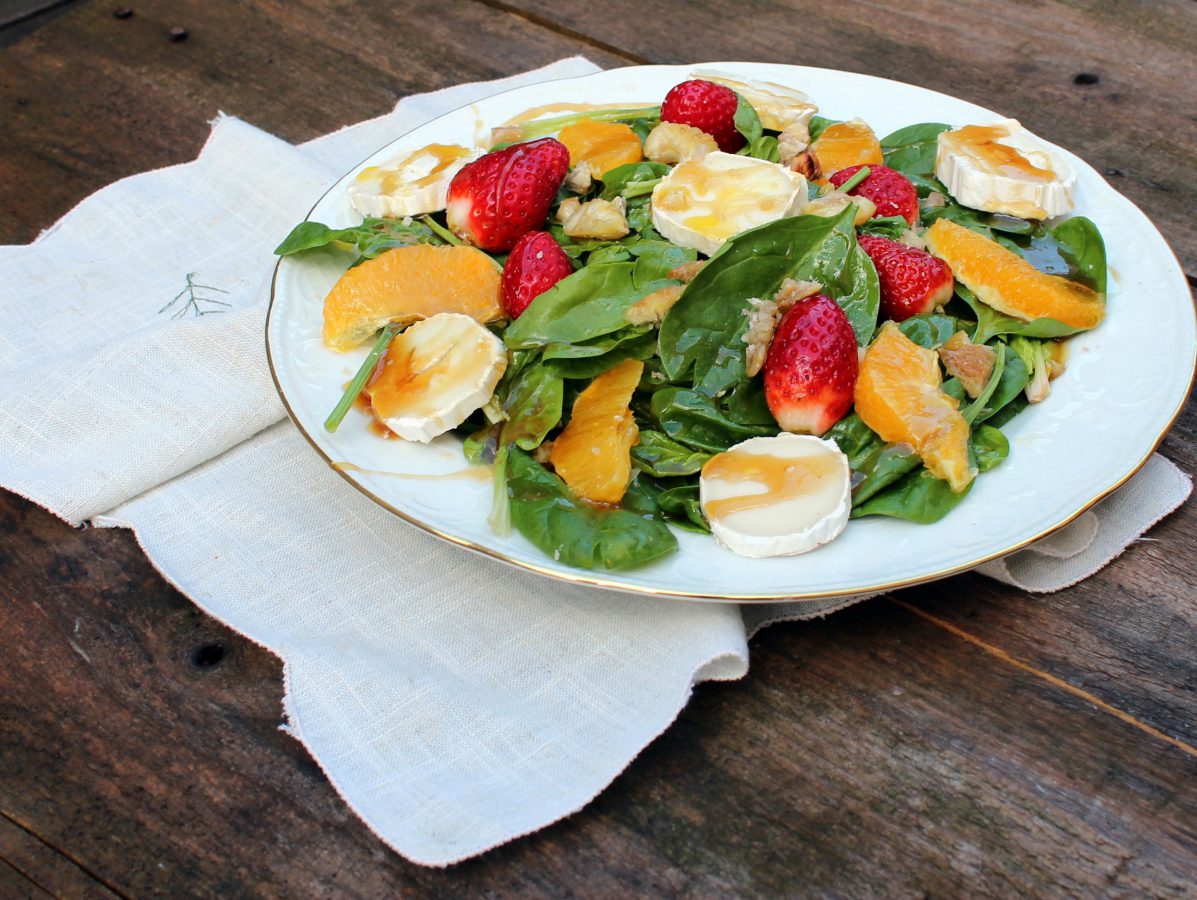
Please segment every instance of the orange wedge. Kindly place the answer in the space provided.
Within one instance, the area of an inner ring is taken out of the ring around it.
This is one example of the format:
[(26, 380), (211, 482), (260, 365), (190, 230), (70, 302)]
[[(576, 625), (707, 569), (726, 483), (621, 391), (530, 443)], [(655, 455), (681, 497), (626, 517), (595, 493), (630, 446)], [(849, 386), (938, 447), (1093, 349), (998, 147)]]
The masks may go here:
[(824, 180), (836, 171), (857, 165), (883, 165), (884, 159), (879, 140), (869, 125), (858, 119), (828, 125), (810, 147), (818, 160)]
[(627, 124), (587, 120), (583, 120), (561, 129), (558, 138), (569, 151), (571, 167), (583, 162), (588, 163), (593, 174), (600, 178), (609, 171), (621, 165), (638, 162), (643, 158), (643, 149), (640, 140), (634, 131)]
[(933, 475), (948, 482), (954, 492), (963, 491), (977, 474), (969, 461), (969, 426), (959, 411), (957, 401), (942, 390), (937, 353), (921, 347), (905, 336), (893, 322), (886, 322), (862, 359), (854, 394), (856, 412), (868, 426), (887, 442), (910, 444)]
[(613, 505), (619, 503), (625, 493), (631, 477), (630, 449), (638, 442), (638, 428), (628, 405), (645, 366), (639, 360), (625, 360), (597, 377), (577, 398), (568, 424), (553, 444), (550, 459), (555, 470), (576, 495), (592, 502)]
[(1105, 305), (1102, 296), (1086, 286), (1063, 277), (1042, 273), (1018, 254), (985, 237), (946, 219), (937, 219), (924, 235), (928, 250), (949, 265), (956, 279), (967, 287), (982, 301), (1002, 313), (1026, 321), (1046, 317), (1056, 319), (1073, 328), (1090, 330), (1103, 320)]
[(378, 329), (389, 323), (408, 323), (440, 313), (461, 313), (483, 323), (503, 317), (499, 297), (500, 273), (487, 255), (473, 247), (417, 244), (392, 249), (345, 272), (325, 298), (323, 342), (333, 350), (344, 352), (371, 338)]

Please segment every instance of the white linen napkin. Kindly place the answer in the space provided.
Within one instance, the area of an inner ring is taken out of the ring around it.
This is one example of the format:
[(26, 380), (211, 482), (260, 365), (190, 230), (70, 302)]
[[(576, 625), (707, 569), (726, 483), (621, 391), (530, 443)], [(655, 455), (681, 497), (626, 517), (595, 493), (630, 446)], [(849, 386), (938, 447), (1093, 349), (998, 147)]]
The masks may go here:
[[(30, 246), (0, 246), (0, 484), (72, 522), (131, 528), (159, 572), (201, 608), (284, 659), (286, 727), (306, 746), (348, 804), (386, 843), (413, 862), (445, 866), (542, 827), (583, 807), (677, 716), (697, 682), (745, 675), (750, 634), (772, 621), (825, 614), (862, 598), (844, 598), (794, 609), (781, 604), (744, 607), (651, 599), (554, 583), (440, 542), (375, 506), (321, 462), (285, 417), (267, 370), (263, 345), (265, 285), (275, 261), (270, 251), (326, 187), (374, 148), (446, 111), (516, 85), (596, 71), (592, 63), (578, 56), (520, 76), (407, 98), (391, 113), (296, 147), (233, 118), (220, 117), (197, 161), (124, 179), (88, 198)], [(1077, 523), (1034, 548), (982, 568), (988, 575), (1029, 590), (1052, 591), (1092, 574), (1189, 495), (1189, 478), (1157, 456), (1128, 485)]]

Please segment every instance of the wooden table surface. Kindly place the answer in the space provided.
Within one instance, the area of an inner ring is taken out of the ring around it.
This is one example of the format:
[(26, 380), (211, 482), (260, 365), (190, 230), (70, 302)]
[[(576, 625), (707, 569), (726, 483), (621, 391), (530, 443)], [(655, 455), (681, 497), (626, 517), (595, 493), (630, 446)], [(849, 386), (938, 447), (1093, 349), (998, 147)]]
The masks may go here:
[[(1197, 513), (1190, 502), (1098, 575), (1062, 593), (1037, 598), (977, 576), (962, 576), (859, 605), (824, 621), (771, 627), (756, 639), (747, 680), (700, 687), (678, 721), (594, 802), (570, 819), (447, 871), (417, 868), (388, 850), (344, 807), (303, 747), (281, 731), (281, 663), (200, 612), (156, 575), (127, 531), (74, 530), (29, 502), (0, 493), (0, 895), (532, 895), (1195, 895), (1197, 878), (1197, 601), (1194, 596)], [(617, 0), (587, 5), (546, 0), (282, 0), (141, 2), (120, 18), (113, 3), (0, 0), (0, 242), (27, 242), (90, 192), (123, 175), (194, 158), (218, 109), (296, 142), (389, 110), (403, 95), (516, 72), (576, 53), (604, 66), (741, 58), (842, 68), (913, 82), (1001, 110), (1088, 159), (1158, 223), (1192, 279), (1197, 272), (1197, 71), (1197, 4), (1190, 0), (1040, 2), (917, 0), (899, 5), (855, 0), (708, 2)], [(1197, 470), (1197, 417), (1191, 403), (1161, 448), (1188, 473)]]

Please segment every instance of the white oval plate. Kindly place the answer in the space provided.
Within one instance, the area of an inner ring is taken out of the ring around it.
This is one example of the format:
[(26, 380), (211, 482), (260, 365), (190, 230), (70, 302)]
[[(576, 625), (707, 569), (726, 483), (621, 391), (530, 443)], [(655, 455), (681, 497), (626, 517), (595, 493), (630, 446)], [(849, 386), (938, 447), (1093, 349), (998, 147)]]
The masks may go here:
[[(640, 569), (615, 573), (575, 570), (552, 560), (517, 533), (501, 538), (487, 526), (492, 483), (454, 474), (466, 469), (459, 438), (447, 434), (428, 445), (382, 440), (367, 431), (365, 416), (353, 410), (334, 435), (321, 427), (367, 350), (337, 355), (320, 342), (323, 298), (346, 266), (345, 255), (319, 252), (281, 260), (276, 270), (267, 329), (267, 350), (277, 387), (293, 420), (320, 454), (360, 491), (411, 523), (458, 544), (546, 576), (608, 588), (691, 599), (748, 601), (805, 600), (890, 589), (944, 577), (1012, 552), (1061, 527), (1130, 478), (1145, 463), (1179, 413), (1192, 383), (1197, 343), (1193, 305), (1180, 265), (1157, 230), (1139, 209), (1107, 185), (1094, 169), (1067, 151), (1060, 151), (1078, 171), (1077, 212), (1093, 218), (1105, 238), (1111, 273), (1107, 322), (1069, 341), (1068, 368), (1045, 402), (1016, 417), (1004, 429), (1012, 444), (1008, 461), (978, 480), (968, 499), (938, 523), (924, 526), (886, 518), (854, 519), (837, 540), (803, 556), (755, 560), (738, 557), (707, 536), (678, 531), (679, 552)], [(534, 106), (559, 102), (653, 105), (697, 67), (795, 86), (809, 94), (825, 116), (838, 119), (862, 117), (881, 135), (916, 122), (939, 121), (959, 125), (1000, 119), (999, 114), (927, 89), (864, 75), (806, 67), (742, 63), (711, 63), (698, 66), (630, 67), (519, 88), (447, 114), (395, 140), (346, 175), (317, 202), (308, 218), (338, 227), (361, 222), (347, 199), (346, 187), (359, 171), (433, 142), (472, 145), (492, 127)]]

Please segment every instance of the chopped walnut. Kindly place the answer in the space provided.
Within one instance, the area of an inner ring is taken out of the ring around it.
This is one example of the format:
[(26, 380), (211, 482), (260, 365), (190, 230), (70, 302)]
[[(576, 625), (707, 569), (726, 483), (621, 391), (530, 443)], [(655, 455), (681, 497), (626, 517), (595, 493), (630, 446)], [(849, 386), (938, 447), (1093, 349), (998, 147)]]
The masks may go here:
[(559, 205), (555, 215), (556, 222), (563, 223), (567, 221), (581, 209), (582, 203), (576, 198), (571, 197), (563, 200)]
[(562, 212), (569, 200), (563, 201), (558, 214), (562, 221), (564, 234), (576, 238), (607, 240), (616, 240), (627, 235), (630, 230), (626, 217), (626, 201), (621, 196), (612, 201), (595, 199), (572, 206), (568, 215)]
[(803, 214), (831, 217), (838, 215), (851, 204), (855, 205), (857, 209), (853, 223), (858, 226), (874, 216), (876, 212), (876, 205), (866, 197), (852, 195), (834, 190), (809, 202), (802, 210)]
[(683, 285), (671, 285), (657, 290), (642, 298), (625, 311), (625, 320), (633, 325), (650, 324), (660, 324), (665, 314), (680, 298), (684, 289)]
[(985, 345), (972, 343), (964, 331), (958, 331), (938, 349), (940, 358), (948, 374), (959, 379), (969, 397), (976, 398), (982, 393), (993, 373), (996, 361), (996, 354), (994, 349)]
[(945, 207), (948, 200), (943, 193), (936, 191), (931, 191), (921, 202), (922, 209), (933, 209)]
[(911, 228), (906, 228), (898, 238), (898, 242), (916, 249), (922, 250), (926, 250), (926, 243), (924, 239), (918, 232)]
[(589, 162), (581, 161), (569, 172), (564, 182), (564, 186), (569, 190), (578, 194), (586, 194), (590, 189), (593, 182), (593, 173)]
[(645, 156), (651, 161), (670, 164), (675, 164), (689, 160), (702, 158), (708, 153), (718, 150), (718, 144), (712, 136), (693, 126), (670, 122), (662, 122), (652, 129), (646, 139), (644, 147)]
[(797, 156), (807, 150), (810, 142), (809, 128), (805, 122), (796, 122), (781, 132), (778, 137), (778, 151), (781, 163), (788, 166)]
[(687, 284), (693, 280), (698, 273), (706, 264), (707, 260), (694, 260), (680, 265), (669, 271), (668, 277), (679, 280)]
[(746, 373), (751, 377), (759, 373), (764, 364), (771, 339), (779, 321), (784, 313), (800, 300), (822, 291), (822, 285), (816, 282), (798, 281), (786, 278), (772, 300), (749, 298), (750, 308), (743, 311), (749, 318), (748, 328), (742, 339), (748, 346), (746, 352)]
[(822, 178), (822, 169), (816, 156), (808, 149), (804, 149), (796, 154), (788, 163), (788, 167), (793, 171), (804, 176), (811, 181), (817, 181)]
[(491, 147), (500, 144), (519, 142), (523, 137), (523, 129), (519, 126), (502, 126), (491, 129)]

